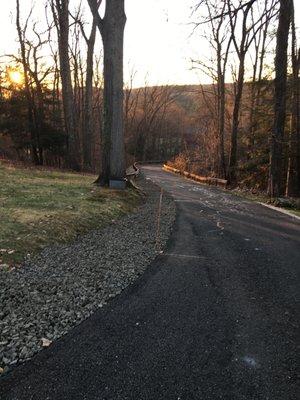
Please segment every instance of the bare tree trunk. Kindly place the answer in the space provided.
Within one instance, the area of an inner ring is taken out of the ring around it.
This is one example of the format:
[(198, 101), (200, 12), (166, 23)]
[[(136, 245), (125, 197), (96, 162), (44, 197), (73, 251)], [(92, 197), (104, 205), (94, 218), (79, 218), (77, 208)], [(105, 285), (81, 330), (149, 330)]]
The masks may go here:
[(229, 161), (228, 176), (230, 183), (234, 183), (236, 180), (237, 153), (238, 132), (239, 126), (239, 122), (241, 103), (243, 91), (244, 81), (244, 68), (245, 54), (241, 54), (239, 63), (239, 67), (238, 78), (236, 86), (236, 93), (234, 102), (234, 106), (232, 120), (231, 142), (230, 151)]
[[(217, 171), (219, 177), (226, 178), (225, 152), (224, 145), (226, 101), (225, 78), (230, 47), (232, 42), (232, 35), (228, 30), (226, 18), (226, 1), (222, 2), (216, 0), (212, 1), (208, 0), (202, 1), (198, 3), (198, 7), (203, 3), (206, 7), (212, 32), (212, 35), (209, 41), (216, 54), (216, 61), (217, 65), (216, 70), (216, 76), (213, 71), (213, 79), (216, 80), (217, 86), (217, 99), (218, 139), (217, 154), (218, 162)], [(235, 29), (235, 23), (233, 20), (231, 29)], [(211, 68), (207, 67), (205, 69), (211, 72)]]
[(110, 142), (110, 179), (123, 179), (125, 175), (125, 154), (124, 143), (123, 120), (123, 43), (125, 22), (126, 20), (124, 9), (124, 0), (109, 0), (106, 5), (106, 12), (104, 20), (103, 33), (104, 61), (104, 135)]
[(252, 27), (254, 34), (254, 53), (253, 72), (251, 88), (250, 105), (250, 115), (249, 119), (250, 131), (250, 136), (248, 144), (249, 148), (249, 155), (251, 152), (252, 148), (255, 144), (255, 137), (258, 125), (258, 118), (259, 106), (261, 102), (261, 85), (264, 63), (265, 56), (267, 48), (266, 44), (270, 22), (275, 12), (275, 7), (276, 0), (272, 0), (269, 3), (269, 0), (265, 0), (264, 9), (264, 26), (256, 33), (255, 17), (252, 9), (251, 12)]
[(52, 10), (55, 23), (57, 29), (61, 79), (64, 117), (65, 127), (68, 139), (68, 161), (69, 167), (75, 170), (80, 170), (79, 156), (78, 151), (78, 144), (76, 140), (75, 107), (70, 65), (69, 48), (69, 0), (52, 0)]
[(40, 138), (40, 133), (42, 132), (45, 119), (44, 106), (44, 99), (42, 87), (41, 83), (38, 78), (38, 74), (36, 70), (36, 72), (34, 75), (34, 80), (36, 87), (36, 95), (37, 99), (36, 103), (37, 103), (34, 108), (35, 119), (35, 123), (37, 132), (38, 153), (39, 165), (43, 165), (44, 163), (43, 148)]
[(277, 32), (277, 40), (275, 61), (274, 100), (274, 121), (273, 130), (271, 138), (270, 158), (269, 179), (268, 191), (271, 197), (275, 197), (281, 195), (283, 190), (282, 177), (282, 152), (286, 115), (286, 101), (287, 79), (287, 58), (288, 38), (292, 12), (292, 0), (280, 0), (279, 20)]
[(87, 49), (86, 72), (85, 88), (84, 103), (84, 113), (83, 117), (84, 127), (83, 150), (84, 168), (91, 171), (92, 165), (92, 148), (93, 126), (93, 67), (94, 49), (96, 34), (96, 24), (97, 23), (93, 22), (92, 28), (90, 36), (87, 41)]
[(102, 155), (101, 160), (102, 164), (101, 173), (98, 180), (101, 185), (108, 185), (110, 180), (123, 180), (125, 176), (125, 157), (124, 138), (123, 115), (123, 53), (124, 31), (126, 20), (124, 5), (124, 0), (108, 0), (106, 3), (105, 15), (103, 19), (99, 16), (97, 0), (88, 0), (93, 16), (96, 20), (103, 41), (104, 57), (104, 97), (103, 101), (104, 123), (102, 139)]
[[(263, 31), (262, 36), (262, 40), (261, 51), (259, 59), (258, 77), (257, 80), (258, 84), (256, 96), (255, 110), (258, 107), (261, 101), (260, 95), (261, 93), (261, 82), (263, 78), (263, 71), (266, 52), (267, 48), (267, 44), (268, 30), (270, 22), (270, 18), (266, 17), (266, 22)], [(270, 9), (270, 17), (273, 16), (274, 13), (272, 9)], [(273, 7), (274, 2), (270, 3)]]
[(223, 73), (221, 71), (220, 75), (218, 72), (218, 95), (219, 123), (219, 168), (219, 174), (221, 178), (225, 178), (226, 176), (225, 154), (224, 145), (225, 123), (225, 77)]
[[(257, 72), (259, 67), (259, 52), (260, 50), (263, 31), (261, 29), (256, 36), (255, 34), (254, 41), (254, 51), (253, 72), (251, 84), (250, 101), (250, 107), (249, 126), (250, 136), (248, 139), (248, 154), (247, 156), (249, 160), (251, 157), (251, 150), (255, 143), (256, 121), (256, 113), (257, 111), (255, 107), (257, 99)], [(251, 14), (252, 20), (252, 26), (254, 23), (254, 16), (252, 10)]]
[(289, 142), (289, 158), (286, 187), (286, 196), (299, 196), (300, 192), (300, 80), (299, 76), (300, 64), (300, 48), (297, 48), (296, 33), (294, 14), (294, 9), (293, 7), (292, 26), (292, 89), (291, 87), (292, 95), (291, 126)]
[[(239, 45), (237, 42), (236, 31), (237, 12), (238, 8), (232, 13), (232, 8), (231, 1), (227, 0), (228, 9), (230, 13), (229, 17), (233, 42), (239, 59), (238, 76), (236, 86), (236, 92), (234, 102), (234, 107), (232, 119), (231, 144), (229, 161), (228, 172), (228, 179), (230, 183), (236, 183), (237, 155), (238, 147), (237, 149), (240, 112), (244, 85), (245, 63), (245, 58), (252, 42), (255, 38), (258, 31), (262, 28), (265, 23), (263, 20), (263, 16), (266, 12), (259, 16), (258, 21), (252, 20), (252, 24), (248, 27), (248, 21), (249, 13), (252, 12), (252, 7), (256, 0), (250, 0), (245, 5), (245, 9), (242, 9), (242, 13), (243, 17), (242, 22), (242, 28)], [(256, 26), (259, 21), (260, 25)]]

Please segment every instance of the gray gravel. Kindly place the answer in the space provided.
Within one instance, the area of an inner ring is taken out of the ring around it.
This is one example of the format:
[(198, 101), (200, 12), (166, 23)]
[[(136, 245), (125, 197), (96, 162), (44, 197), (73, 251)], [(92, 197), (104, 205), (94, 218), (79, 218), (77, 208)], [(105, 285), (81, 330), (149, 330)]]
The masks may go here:
[[(140, 275), (154, 258), (159, 250), (156, 243), (157, 231), (157, 217), (159, 205), (160, 189), (148, 181), (139, 178), (138, 184), (146, 194), (146, 202), (134, 213), (126, 216), (103, 229), (91, 232), (68, 245), (59, 245), (48, 247), (32, 260), (28, 260), (21, 268), (9, 272), (0, 270), (0, 367), (4, 373), (11, 366), (30, 358), (35, 353), (69, 331), (73, 327), (91, 315), (96, 309), (105, 305), (108, 299), (117, 295)], [(161, 248), (166, 244), (175, 218), (175, 205), (170, 197), (163, 195), (159, 236)]]

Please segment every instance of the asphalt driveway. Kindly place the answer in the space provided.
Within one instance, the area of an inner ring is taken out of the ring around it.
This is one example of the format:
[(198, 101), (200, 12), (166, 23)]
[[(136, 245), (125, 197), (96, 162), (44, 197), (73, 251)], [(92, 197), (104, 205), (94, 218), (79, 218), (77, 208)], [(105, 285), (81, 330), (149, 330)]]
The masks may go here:
[(168, 400), (215, 400), (219, 399), (234, 400), (250, 399), (261, 400), (296, 400), (297, 340), (299, 292), (300, 242), (300, 222), (290, 217), (238, 197), (217, 188), (208, 187), (165, 172), (156, 166), (143, 167), (146, 177), (157, 183), (163, 190), (172, 194), (177, 204), (177, 221), (167, 247), (156, 259), (138, 281), (111, 302), (50, 347), (0, 380), (0, 400), (25, 399), (50, 400), (122, 400)]

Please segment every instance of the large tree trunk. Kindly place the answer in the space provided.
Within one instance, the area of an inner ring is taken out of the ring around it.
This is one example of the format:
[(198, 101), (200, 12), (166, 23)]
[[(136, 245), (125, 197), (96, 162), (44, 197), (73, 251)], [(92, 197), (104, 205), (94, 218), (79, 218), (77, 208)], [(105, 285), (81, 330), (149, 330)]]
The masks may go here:
[(292, 32), (292, 86), (291, 90), (292, 92), (291, 127), (289, 145), (289, 160), (286, 187), (286, 196), (299, 196), (300, 192), (300, 80), (299, 76), (300, 64), (300, 48), (297, 48), (296, 31), (294, 17), (294, 11), (293, 9)]
[(282, 170), (282, 154), (286, 113), (286, 99), (287, 77), (287, 54), (289, 30), (290, 26), (292, 10), (292, 0), (280, 0), (279, 20), (277, 32), (277, 40), (275, 61), (274, 100), (274, 122), (271, 140), (270, 157), (269, 180), (269, 184), (268, 191), (271, 197), (275, 197), (280, 195), (283, 193)]
[(84, 168), (87, 170), (91, 170), (92, 166), (92, 148), (93, 126), (93, 64), (94, 50), (96, 34), (96, 24), (97, 23), (93, 22), (91, 33), (87, 45), (86, 77), (85, 88), (84, 112), (83, 116), (84, 126), (83, 130), (84, 134), (83, 146)]
[(123, 180), (125, 176), (125, 159), (124, 138), (123, 115), (123, 53), (124, 31), (126, 21), (126, 17), (124, 7), (124, 0), (106, 0), (105, 16), (102, 20), (99, 14), (97, 0), (88, 0), (91, 10), (96, 21), (103, 40), (104, 58), (104, 95), (103, 102), (104, 124), (101, 143), (102, 151), (101, 164), (101, 173), (97, 181), (102, 185), (108, 185), (110, 180)]
[[(109, 179), (124, 179), (125, 175), (125, 157), (124, 140), (123, 117), (123, 53), (124, 31), (126, 19), (124, 8), (124, 0), (108, 0), (106, 6), (106, 11), (104, 19), (103, 32), (104, 62), (104, 152), (109, 145), (109, 153), (110, 160)], [(106, 174), (108, 169), (106, 166)]]
[(65, 127), (68, 139), (68, 163), (69, 167), (75, 170), (79, 170), (80, 168), (78, 146), (76, 138), (75, 107), (70, 65), (69, 50), (69, 0), (55, 0), (56, 4), (54, 14), (54, 18), (56, 25), (58, 36), (59, 57), (60, 65), (60, 70), (62, 89), (63, 106)]

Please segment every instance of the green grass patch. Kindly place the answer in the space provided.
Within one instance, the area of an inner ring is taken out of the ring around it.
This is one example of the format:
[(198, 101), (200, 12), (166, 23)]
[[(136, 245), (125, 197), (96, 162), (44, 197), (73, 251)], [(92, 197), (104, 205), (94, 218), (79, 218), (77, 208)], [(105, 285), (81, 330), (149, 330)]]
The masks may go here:
[(140, 196), (134, 189), (128, 189), (124, 191), (118, 191), (100, 188), (92, 185), (97, 176), (41, 169), (17, 167), (0, 161), (0, 263), (4, 269), (6, 264), (10, 266), (20, 264), (28, 253), (33, 254), (39, 251), (44, 247), (51, 244), (71, 241), (79, 235), (104, 226), (134, 209), (140, 202)]

